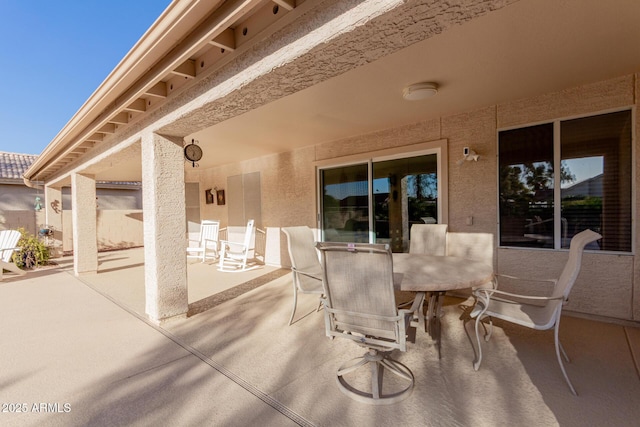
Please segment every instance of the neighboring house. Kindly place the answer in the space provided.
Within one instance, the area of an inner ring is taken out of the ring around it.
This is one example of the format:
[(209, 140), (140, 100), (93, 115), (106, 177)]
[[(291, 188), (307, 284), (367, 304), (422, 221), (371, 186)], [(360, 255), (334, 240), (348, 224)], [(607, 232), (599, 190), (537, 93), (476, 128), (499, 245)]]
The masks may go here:
[(38, 223), (44, 223), (44, 211), (39, 212), (35, 210), (36, 197), (40, 197), (40, 202), (44, 204), (44, 192), (26, 186), (23, 180), (23, 174), (38, 156), (35, 155), (5, 152), (0, 151), (0, 229), (11, 229), (22, 227), (31, 233), (36, 234)]
[[(288, 263), (281, 226), (308, 225), (324, 240), (348, 238), (393, 242), (393, 250), (406, 250), (411, 222), (438, 220), (452, 231), (485, 232), (495, 235), (497, 272), (546, 278), (556, 276), (567, 258), (560, 201), (560, 179), (553, 179), (554, 164), (597, 157), (604, 173), (600, 207), (577, 205), (605, 237), (584, 256), (583, 269), (566, 309), (588, 315), (640, 321), (640, 265), (636, 252), (639, 237), (632, 219), (638, 214), (633, 202), (640, 197), (637, 111), (640, 100), (639, 1), (531, 0), (378, 1), (335, 0), (215, 2), (175, 0), (169, 6), (24, 174), (28, 181), (43, 184), (47, 201), (61, 199), (61, 187), (72, 186), (76, 274), (98, 271), (94, 200), (98, 180), (143, 182), (146, 311), (157, 322), (187, 313), (187, 282), (184, 240), (187, 219), (220, 219), (222, 227), (241, 227), (250, 217), (267, 232), (267, 263), (281, 265)], [(544, 224), (549, 234), (535, 239), (525, 227), (535, 222)], [(60, 221), (46, 202), (47, 222)], [(580, 227), (577, 222), (566, 226), (567, 237)]]
[[(25, 185), (23, 174), (36, 159), (36, 155), (0, 152), (0, 229), (15, 229), (21, 227), (35, 235), (43, 228), (53, 228), (54, 235), (47, 239), (47, 243), (66, 252), (73, 251), (72, 232), (72, 217), (71, 188), (65, 187), (61, 190), (62, 199), (49, 201), (51, 209), (62, 211), (63, 227), (50, 227), (46, 220), (44, 189), (37, 185), (35, 189)], [(97, 232), (99, 250), (142, 246), (142, 199), (140, 182), (98, 182), (96, 193), (97, 221)], [(62, 229), (69, 230), (63, 236)]]
[(592, 178), (586, 179), (563, 189), (562, 192), (563, 198), (570, 197), (594, 197), (603, 198), (603, 173)]

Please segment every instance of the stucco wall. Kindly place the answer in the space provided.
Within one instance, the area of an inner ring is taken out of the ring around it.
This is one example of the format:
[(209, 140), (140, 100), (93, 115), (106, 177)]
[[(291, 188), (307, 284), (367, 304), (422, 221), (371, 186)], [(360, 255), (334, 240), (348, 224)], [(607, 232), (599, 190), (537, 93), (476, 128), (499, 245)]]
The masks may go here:
[[(97, 228), (98, 250), (120, 249), (143, 246), (143, 216), (141, 210), (97, 210)], [(65, 210), (63, 213), (63, 251), (67, 252), (73, 250), (73, 236), (72, 215), (71, 211)]]
[[(132, 189), (120, 188), (122, 189), (106, 188), (97, 188), (96, 193), (97, 199), (96, 203), (99, 209), (104, 210), (138, 210), (142, 209), (142, 192), (140, 188)], [(62, 206), (64, 210), (72, 210), (71, 190), (68, 186), (62, 189)]]
[(201, 219), (216, 219), (221, 221), (221, 227), (228, 226), (228, 205), (206, 204), (204, 190), (215, 187), (229, 191), (226, 187), (227, 177), (255, 172), (260, 172), (262, 221), (255, 226), (267, 231), (267, 246), (266, 263), (274, 265), (289, 265), (285, 236), (279, 231), (279, 227), (298, 225), (316, 226), (315, 215), (316, 210), (315, 181), (315, 171), (312, 165), (315, 158), (315, 147), (311, 147), (291, 152), (257, 158), (239, 163), (200, 171), (187, 171), (186, 181), (200, 180)]
[(27, 187), (21, 183), (17, 184), (0, 184), (0, 210), (33, 210), (34, 208), (35, 197), (39, 195), (44, 202), (44, 196), (41, 190), (39, 193), (36, 189)]
[(28, 232), (34, 235), (37, 233), (37, 226), (44, 223), (44, 211), (37, 212), (32, 209), (26, 210), (4, 210), (0, 209), (0, 229), (12, 229), (23, 228)]
[[(628, 75), (596, 83), (455, 115), (408, 125), (282, 154), (264, 157), (208, 170), (188, 172), (188, 177), (201, 183), (202, 219), (220, 219), (224, 225), (227, 220), (226, 206), (205, 205), (204, 188), (224, 187), (227, 177), (237, 174), (259, 171), (262, 177), (263, 228), (268, 229), (268, 250), (275, 251), (280, 247), (278, 256), (267, 256), (272, 260), (280, 259), (283, 266), (288, 264), (285, 239), (278, 227), (300, 225), (316, 226), (317, 201), (314, 161), (337, 159), (344, 156), (442, 139), (446, 139), (448, 147), (449, 227), (451, 231), (490, 232), (497, 236), (497, 132), (499, 128), (531, 124), (536, 122), (601, 112), (636, 105), (635, 95), (638, 91), (637, 75)], [(622, 319), (640, 320), (640, 287), (633, 284), (640, 268), (635, 256), (627, 255), (590, 253), (585, 255), (582, 273), (576, 283), (568, 310)], [(567, 251), (497, 248), (496, 265), (499, 273), (544, 278), (557, 277), (566, 260)], [(465, 146), (471, 147), (481, 156), (479, 161), (456, 165)], [(473, 225), (466, 225), (466, 219), (473, 216)], [(636, 172), (636, 192), (640, 185)]]

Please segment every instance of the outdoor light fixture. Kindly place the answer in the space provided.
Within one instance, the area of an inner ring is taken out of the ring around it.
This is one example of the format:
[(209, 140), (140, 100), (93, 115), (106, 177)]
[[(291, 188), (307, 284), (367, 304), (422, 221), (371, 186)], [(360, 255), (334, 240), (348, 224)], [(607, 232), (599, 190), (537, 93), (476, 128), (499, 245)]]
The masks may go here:
[(404, 88), (403, 93), (403, 99), (410, 101), (414, 101), (423, 100), (433, 96), (437, 93), (438, 89), (438, 85), (436, 83), (428, 82), (422, 82), (413, 84)]
[(473, 161), (477, 162), (480, 157), (481, 156), (474, 151), (474, 150), (469, 147), (464, 147), (463, 150), (463, 156), (460, 160), (456, 161), (459, 166), (465, 163), (465, 161)]

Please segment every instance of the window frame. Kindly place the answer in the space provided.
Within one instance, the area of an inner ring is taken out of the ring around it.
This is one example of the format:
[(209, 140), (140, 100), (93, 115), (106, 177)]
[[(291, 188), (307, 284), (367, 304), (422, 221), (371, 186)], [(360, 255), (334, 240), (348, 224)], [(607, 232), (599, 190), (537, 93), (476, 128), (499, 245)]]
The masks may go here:
[(500, 132), (547, 124), (553, 124), (553, 153), (554, 183), (553, 187), (554, 193), (554, 248), (523, 247), (519, 246), (501, 245), (500, 225), (502, 219), (500, 213), (500, 197), (496, 198), (497, 220), (498, 248), (505, 248), (521, 250), (546, 251), (566, 251), (570, 250), (562, 247), (561, 221), (562, 195), (560, 179), (555, 179), (555, 171), (560, 171), (561, 165), (561, 123), (570, 120), (594, 117), (619, 112), (629, 111), (631, 116), (631, 228), (631, 251), (589, 251), (597, 254), (636, 255), (636, 193), (637, 189), (636, 180), (636, 108), (635, 105), (561, 117), (553, 119), (526, 123), (505, 127), (496, 128), (496, 186), (499, 196), (500, 192)]
[[(382, 161), (395, 160), (426, 155), (437, 154), (437, 165), (438, 187), (437, 193), (438, 201), (438, 217), (441, 224), (447, 224), (449, 220), (448, 215), (448, 170), (447, 139), (443, 139), (435, 141), (419, 143), (407, 146), (402, 146), (388, 149), (371, 151), (363, 153), (333, 158), (314, 162), (316, 173), (316, 222), (320, 239), (324, 242), (324, 231), (322, 225), (322, 203), (321, 170), (360, 164), (367, 164), (369, 196), (372, 194), (373, 178), (373, 163)], [(369, 214), (369, 242), (375, 241), (374, 216)], [(369, 197), (368, 203), (369, 212), (373, 212), (373, 198)]]

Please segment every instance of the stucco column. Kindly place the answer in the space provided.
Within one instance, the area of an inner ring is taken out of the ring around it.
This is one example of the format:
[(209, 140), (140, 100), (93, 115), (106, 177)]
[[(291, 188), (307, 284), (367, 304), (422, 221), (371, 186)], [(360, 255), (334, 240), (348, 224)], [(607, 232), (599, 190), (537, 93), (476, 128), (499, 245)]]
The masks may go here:
[(149, 133), (142, 137), (142, 173), (145, 265), (145, 290), (146, 304), (145, 311), (151, 320), (159, 322), (175, 317), (186, 316), (188, 308), (186, 263), (186, 224), (184, 166), (182, 142), (179, 138), (172, 139)]
[(97, 232), (96, 219), (97, 219), (95, 178), (91, 175), (84, 175), (76, 173), (71, 175), (72, 186), (71, 190), (72, 204), (73, 240), (74, 262), (74, 271), (76, 275), (87, 273), (97, 272), (98, 265), (97, 252)]
[(46, 225), (50, 226), (53, 230), (53, 234), (47, 238), (51, 257), (58, 257), (62, 255), (63, 248), (62, 237), (63, 230), (62, 207), (62, 193), (61, 188), (55, 188), (47, 186), (45, 188), (45, 205)]

